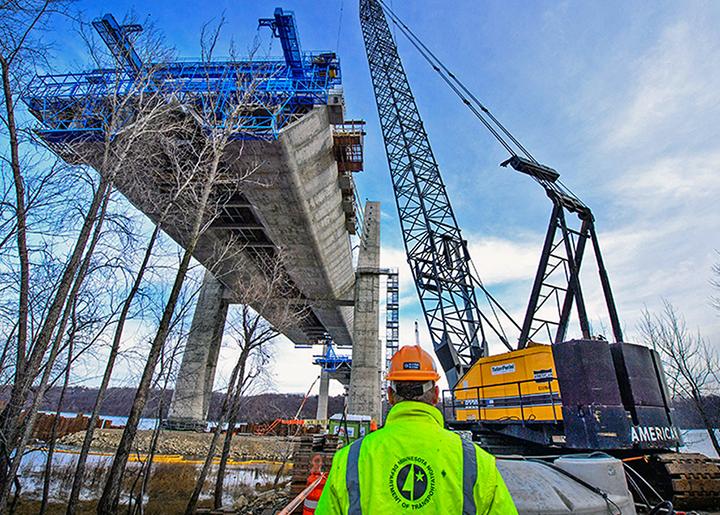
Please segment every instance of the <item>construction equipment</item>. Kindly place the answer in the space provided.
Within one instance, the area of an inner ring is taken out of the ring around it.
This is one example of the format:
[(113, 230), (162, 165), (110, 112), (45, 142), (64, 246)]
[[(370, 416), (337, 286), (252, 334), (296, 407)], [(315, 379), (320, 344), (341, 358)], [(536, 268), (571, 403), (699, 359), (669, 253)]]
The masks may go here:
[(324, 340), (324, 350), (323, 354), (314, 355), (313, 364), (320, 365), (324, 372), (332, 373), (345, 371), (349, 373), (352, 365), (352, 359), (350, 356), (342, 355), (338, 355), (335, 350), (335, 346), (332, 340), (329, 336), (326, 336)]
[[(705, 457), (691, 462), (672, 452), (682, 441), (672, 421), (669, 399), (659, 355), (649, 348), (624, 342), (613, 294), (603, 260), (591, 210), (560, 181), (560, 173), (538, 161), (400, 19), (382, 0), (360, 0), (361, 24), (407, 256), (437, 357), (452, 389), (443, 393), (443, 407), (449, 427), (472, 431), (473, 438), (492, 450), (539, 455), (603, 451), (653, 469), (651, 474), (643, 472), (677, 501), (699, 508), (720, 505), (720, 468)], [(511, 156), (501, 164), (536, 180), (554, 205), (524, 320), (519, 325), (487, 290), (477, 274), (458, 225), (385, 14)], [(592, 332), (579, 276), (588, 245), (592, 248), (614, 342)], [(574, 307), (579, 322), (581, 339), (565, 340)], [(492, 340), (506, 346), (509, 352), (491, 357), (487, 351)], [(514, 346), (504, 327), (509, 324), (518, 337)], [(706, 479), (701, 482), (687, 480), (697, 473)], [(669, 477), (681, 467), (683, 476)]]
[(143, 66), (143, 62), (137, 53), (129, 37), (129, 34), (142, 32), (143, 28), (141, 25), (137, 24), (120, 25), (112, 14), (108, 13), (101, 18), (93, 21), (92, 24), (113, 55), (120, 69), (128, 69), (133, 76), (140, 71)]

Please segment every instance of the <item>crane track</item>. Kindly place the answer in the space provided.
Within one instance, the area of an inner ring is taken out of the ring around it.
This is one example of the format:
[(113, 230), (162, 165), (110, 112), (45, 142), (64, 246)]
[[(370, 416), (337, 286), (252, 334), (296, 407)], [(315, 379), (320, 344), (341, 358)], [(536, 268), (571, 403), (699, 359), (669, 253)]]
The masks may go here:
[(661, 494), (672, 501), (674, 506), (680, 509), (707, 510), (720, 509), (720, 462), (698, 453), (664, 453), (645, 457), (650, 470), (648, 480), (656, 486)]

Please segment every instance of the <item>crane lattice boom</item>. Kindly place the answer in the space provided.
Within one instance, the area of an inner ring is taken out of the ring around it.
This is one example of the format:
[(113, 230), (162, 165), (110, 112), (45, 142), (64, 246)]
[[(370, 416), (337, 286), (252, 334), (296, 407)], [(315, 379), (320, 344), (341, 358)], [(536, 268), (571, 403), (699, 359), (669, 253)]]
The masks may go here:
[(451, 384), (455, 384), (466, 368), (487, 352), (486, 329), (490, 329), (503, 340), (501, 335), (479, 309), (475, 288), (479, 283), (473, 273), (466, 242), (462, 237), (424, 127), (381, 5), (376, 0), (360, 0), (360, 14), (365, 44), (407, 256), (437, 356)]

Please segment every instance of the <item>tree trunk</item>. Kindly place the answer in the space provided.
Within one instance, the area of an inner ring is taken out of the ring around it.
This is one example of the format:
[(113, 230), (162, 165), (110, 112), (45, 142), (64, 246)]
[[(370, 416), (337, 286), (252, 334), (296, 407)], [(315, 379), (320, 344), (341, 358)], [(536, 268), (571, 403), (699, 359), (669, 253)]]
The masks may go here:
[(97, 508), (98, 514), (108, 514), (116, 512), (122, 485), (122, 478), (137, 430), (138, 424), (147, 400), (149, 389), (157, 362), (170, 330), (170, 326), (175, 309), (189, 266), (192, 255), (198, 243), (212, 190), (218, 170), (220, 155), (217, 154), (208, 171), (208, 175), (204, 183), (197, 210), (187, 246), (178, 269), (174, 283), (160, 322), (156, 336), (152, 342), (150, 350), (128, 419), (116, 452), (107, 481)]
[[(112, 191), (108, 185), (88, 249), (79, 270), (57, 333), (55, 346), (61, 345), (68, 319), (71, 313), (73, 318), (73, 327), (76, 327), (75, 312), (76, 302), (83, 282), (89, 269), (93, 253), (101, 236), (104, 221)], [(56, 416), (52, 428), (43, 488), (43, 494), (40, 515), (44, 514), (47, 508), (52, 464), (52, 457), (54, 453), (56, 432), (62, 403), (69, 381), (71, 369), (75, 329), (72, 329), (70, 336), (67, 365)], [(45, 366), (53, 367), (51, 363)]]
[[(78, 288), (82, 279), (75, 276), (92, 230), (98, 218), (98, 211), (108, 192), (109, 184), (106, 180), (101, 179), (70, 258), (59, 283), (57, 291), (26, 365), (20, 380), (15, 382), (11, 391), (10, 399), (2, 413), (0, 426), (3, 434), (8, 436), (0, 442), (0, 514), (6, 509), (13, 478), (19, 467), (22, 456), (22, 452), (30, 437), (39, 405), (50, 377), (50, 372), (59, 348), (58, 338), (56, 338), (46, 362), (40, 386), (24, 423), (20, 416), (31, 387), (38, 374), (62, 309), (65, 304), (73, 284)], [(90, 253), (85, 257), (89, 264)]]
[(715, 429), (705, 409), (702, 397), (698, 392), (693, 392), (693, 399), (700, 414), (705, 428), (708, 434), (714, 449), (720, 457), (720, 443), (715, 432)]
[(25, 188), (20, 166), (18, 133), (14, 113), (14, 103), (10, 81), (10, 75), (9, 64), (3, 56), (0, 60), (0, 68), (2, 72), (3, 89), (11, 157), (11, 166), (16, 197), (15, 215), (17, 220), (17, 237), (18, 253), (20, 264), (20, 282), (18, 320), (17, 352), (15, 376), (15, 383), (19, 382), (20, 376), (25, 364), (25, 355), (27, 343), (27, 329), (29, 305), (29, 277), (30, 273), (29, 256), (27, 245), (27, 237), (25, 195)]
[(230, 416), (228, 418), (228, 426), (223, 443), (223, 447), (218, 467), (214, 491), (214, 509), (220, 509), (222, 505), (222, 500), (224, 489), (224, 480), (231, 447), (238, 414), (240, 392), (238, 389), (235, 393), (231, 408)]
[(148, 243), (142, 262), (137, 272), (130, 291), (123, 305), (114, 334), (109, 357), (93, 408), (88, 427), (85, 434), (74, 476), (66, 512), (67, 515), (74, 515), (78, 507), (80, 493), (84, 478), (85, 468), (97, 422), (99, 418), (102, 405), (119, 351), (123, 331), (133, 301), (140, 288), (144, 275), (153, 252), (154, 246), (160, 231), (160, 225), (156, 225)]
[[(137, 515), (144, 515), (144, 510), (143, 501), (145, 494), (148, 490), (149, 485), (152, 474), (152, 470), (161, 432), (162, 432), (164, 419), (163, 414), (165, 406), (165, 394), (168, 390), (168, 385), (171, 372), (171, 367), (165, 375), (163, 386), (161, 391), (156, 414), (157, 423), (152, 435), (151, 444), (145, 465), (142, 471), (142, 480), (140, 483), (140, 489), (137, 496), (136, 506), (134, 510), (128, 512)], [(176, 346), (173, 350), (169, 363), (173, 364), (178, 346)], [(159, 375), (161, 378), (163, 374), (163, 365), (165, 361), (164, 357), (161, 357), (161, 369)]]
[[(47, 511), (49, 500), (52, 471), (53, 466), (52, 462), (56, 445), (57, 433), (63, 403), (67, 389), (69, 384), (75, 336), (74, 335), (75, 329), (73, 328), (69, 336), (68, 355), (67, 364), (61, 390), (48, 444), (48, 449), (43, 481), (43, 487), (41, 503), (39, 515), (44, 515)], [(75, 308), (73, 306), (73, 314)]]
[(152, 343), (140, 382), (138, 386), (128, 419), (116, 452), (98, 507), (98, 514), (108, 514), (116, 512), (121, 490), (121, 484), (124, 471), (137, 431), (138, 425), (148, 397), (149, 389), (154, 371), (157, 364), (161, 349), (164, 344), (169, 333), (170, 323), (190, 262), (193, 245), (184, 252), (168, 302), (164, 310), (157, 334)]
[(208, 474), (222, 430), (223, 425), (227, 422), (229, 412), (230, 400), (234, 395), (239, 373), (241, 368), (241, 360), (239, 359), (232, 371), (228, 386), (228, 390), (224, 399), (217, 425), (213, 433), (213, 436), (204, 462), (197, 480), (192, 494), (185, 511), (185, 515), (193, 515), (196, 510), (198, 500)]
[[(140, 484), (140, 488), (136, 500), (136, 508), (132, 512), (136, 515), (143, 515), (144, 511), (143, 504), (143, 498), (148, 489), (149, 484), (152, 473), (152, 468), (162, 428), (162, 415), (163, 403), (162, 400), (159, 404), (157, 415), (157, 423), (152, 435), (150, 448), (147, 455), (147, 459), (142, 470), (142, 476)], [(161, 394), (161, 399), (164, 399), (165, 388)]]

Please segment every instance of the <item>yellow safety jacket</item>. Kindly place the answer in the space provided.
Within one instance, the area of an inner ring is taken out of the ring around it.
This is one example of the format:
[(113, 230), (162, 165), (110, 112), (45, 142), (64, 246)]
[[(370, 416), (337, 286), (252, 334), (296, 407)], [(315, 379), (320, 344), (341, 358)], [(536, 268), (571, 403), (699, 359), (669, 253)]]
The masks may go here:
[(457, 434), (444, 429), (443, 417), (438, 409), (422, 402), (404, 401), (394, 406), (389, 413), (384, 427), (345, 447), (335, 454), (329, 476), (316, 510), (316, 515), (386, 515), (410, 512), (422, 514), (463, 515), (478, 514), (509, 515), (518, 514), (514, 504), (491, 455), (472, 443), (461, 439)]

